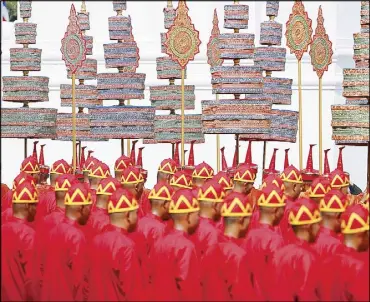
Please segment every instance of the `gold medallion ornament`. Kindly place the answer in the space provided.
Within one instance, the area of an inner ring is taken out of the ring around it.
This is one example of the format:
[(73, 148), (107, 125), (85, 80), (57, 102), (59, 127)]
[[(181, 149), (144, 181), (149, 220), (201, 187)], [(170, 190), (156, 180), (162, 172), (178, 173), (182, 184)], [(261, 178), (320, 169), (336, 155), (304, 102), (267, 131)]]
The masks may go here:
[(328, 66), (332, 63), (332, 58), (333, 54), (332, 47), (332, 43), (329, 39), (324, 26), (324, 20), (321, 5), (319, 9), (317, 21), (317, 25), (313, 39), (310, 49), (311, 62), (314, 70), (319, 78), (323, 77), (324, 72), (328, 70)]
[(169, 30), (166, 35), (166, 39), (165, 43), (166, 49), (166, 53), (170, 56), (172, 60), (178, 62), (180, 66), (184, 69), (188, 62), (194, 59), (194, 56), (199, 53), (199, 47), (201, 43), (199, 36), (199, 32), (194, 27), (188, 14), (188, 8), (185, 1), (179, 1), (176, 18), (175, 17), (174, 23)]
[(302, 1), (295, 1), (292, 12), (289, 17), (289, 19), (286, 24), (286, 31), (285, 35), (287, 40), (287, 45), (289, 48), (291, 53), (294, 53), (297, 59), (300, 60), (305, 52), (308, 50), (308, 46), (311, 44), (312, 38), (312, 20), (309, 18)]

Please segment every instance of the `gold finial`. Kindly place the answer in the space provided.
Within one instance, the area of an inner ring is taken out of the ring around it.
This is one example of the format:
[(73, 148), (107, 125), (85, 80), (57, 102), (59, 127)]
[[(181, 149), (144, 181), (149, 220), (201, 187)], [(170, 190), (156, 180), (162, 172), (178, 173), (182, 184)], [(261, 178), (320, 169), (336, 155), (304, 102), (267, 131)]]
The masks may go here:
[(275, 17), (276, 16), (269, 16), (269, 19), (270, 21), (274, 21)]
[(239, 4), (239, 1), (238, 0), (234, 0), (234, 4)]
[(168, 0), (167, 3), (167, 8), (173, 8), (173, 5), (171, 0)]
[(79, 12), (83, 13), (86, 13), (86, 6), (85, 1), (82, 1), (81, 7), (81, 11)]

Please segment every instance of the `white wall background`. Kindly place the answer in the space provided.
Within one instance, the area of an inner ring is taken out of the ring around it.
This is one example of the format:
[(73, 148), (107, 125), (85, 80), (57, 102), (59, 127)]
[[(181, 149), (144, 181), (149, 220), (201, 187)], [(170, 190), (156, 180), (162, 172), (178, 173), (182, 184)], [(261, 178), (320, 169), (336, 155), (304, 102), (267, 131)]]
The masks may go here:
[[(353, 56), (353, 33), (360, 31), (360, 1), (338, 2), (317, 2), (305, 1), (304, 4), (315, 30), (318, 8), (322, 5), (326, 30), (333, 44), (334, 53), (333, 63), (323, 77), (323, 149), (331, 148), (329, 161), (331, 168), (336, 166), (338, 150), (331, 138), (331, 114), (330, 105), (344, 103), (345, 99), (341, 96), (342, 68), (354, 67)], [(32, 17), (29, 21), (38, 24), (37, 44), (32, 47), (42, 48), (42, 70), (38, 72), (31, 72), (30, 75), (49, 76), (50, 102), (31, 105), (32, 107), (57, 108), (62, 112), (71, 112), (71, 108), (60, 108), (59, 85), (63, 83), (70, 84), (66, 76), (65, 66), (60, 54), (61, 40), (67, 27), (71, 1), (35, 1), (32, 5)], [(146, 73), (146, 83), (145, 100), (131, 101), (136, 105), (150, 105), (149, 96), (149, 86), (166, 84), (166, 80), (157, 80), (155, 58), (163, 55), (160, 51), (160, 33), (165, 31), (163, 9), (168, 1), (152, 1), (144, 2), (128, 1), (126, 14), (132, 15), (133, 33), (139, 47), (141, 60), (137, 72)], [(201, 45), (200, 52), (188, 66), (188, 78), (185, 84), (196, 85), (196, 109), (193, 113), (201, 113), (201, 100), (216, 98), (211, 92), (211, 78), (207, 62), (206, 49), (212, 26), (213, 9), (217, 8), (221, 32), (232, 32), (223, 28), (223, 7), (232, 1), (216, 1), (212, 2), (188, 1), (189, 13), (196, 28), (200, 33)], [(318, 143), (318, 78), (312, 68), (307, 52), (302, 59), (303, 89), (303, 122), (304, 166), (310, 143)], [(87, 32), (94, 37), (94, 58), (98, 60), (98, 72), (116, 72), (114, 69), (105, 69), (103, 43), (110, 43), (108, 31), (108, 17), (115, 15), (111, 1), (87, 2), (87, 9), (90, 13), (91, 30)], [(10, 185), (13, 179), (18, 173), (24, 152), (24, 141), (15, 139), (1, 139), (1, 182)], [(364, 190), (366, 186), (367, 151), (365, 147), (347, 147), (344, 151), (344, 167), (351, 175), (352, 180)], [(171, 156), (171, 145), (146, 145), (144, 151), (144, 167), (149, 170), (148, 187), (152, 187), (156, 180), (156, 169), (161, 160)], [(2, 51), (1, 64), (2, 76), (21, 75), (21, 72), (10, 72), (9, 47), (22, 47), (15, 44), (14, 27), (12, 23), (2, 22)], [(109, 165), (113, 171), (114, 162), (121, 152), (119, 139), (106, 142), (87, 142), (88, 149), (96, 150), (94, 155)], [(49, 165), (61, 158), (71, 161), (72, 143), (41, 139), (40, 144), (47, 143), (45, 159)], [(256, 34), (255, 44), (259, 46), (259, 24), (268, 19), (265, 15), (265, 2), (249, 1), (239, 1), (250, 6), (249, 29), (242, 31)], [(297, 67), (295, 56), (288, 54), (285, 72), (273, 73), (273, 76), (294, 78), (293, 87), (292, 105), (275, 107), (281, 109), (286, 108), (298, 110)], [(266, 166), (269, 161), (274, 147), (278, 147), (277, 168), (282, 170), (285, 148), (290, 148), (290, 162), (298, 167), (299, 161), (298, 144), (268, 143)], [(216, 169), (215, 136), (206, 135), (206, 143), (195, 147), (195, 162), (206, 161)], [(279, 15), (277, 21), (284, 24), (283, 33), (294, 1), (282, 1), (280, 5)], [(221, 146), (226, 146), (227, 162), (231, 164), (235, 145), (233, 135), (222, 135)], [(262, 165), (263, 143), (256, 142), (253, 146), (253, 162)], [(240, 157), (244, 161), (247, 142), (241, 142)], [(314, 151), (314, 166), (318, 169), (318, 146)], [(2, 102), (1, 107), (20, 107), (16, 104)], [(76, 11), (80, 10), (81, 1), (74, 1)], [(32, 140), (28, 140), (28, 151), (32, 152)], [(281, 45), (286, 45), (285, 36)], [(257, 184), (261, 183), (259, 175)], [(177, 0), (173, 4), (177, 8)], [(105, 101), (106, 106), (111, 103)]]

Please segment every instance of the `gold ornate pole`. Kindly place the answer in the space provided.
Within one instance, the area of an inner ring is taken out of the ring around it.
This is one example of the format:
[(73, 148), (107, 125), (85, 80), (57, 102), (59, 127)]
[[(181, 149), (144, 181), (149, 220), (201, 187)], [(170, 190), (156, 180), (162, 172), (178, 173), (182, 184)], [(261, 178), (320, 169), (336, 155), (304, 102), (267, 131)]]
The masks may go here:
[(168, 54), (172, 60), (178, 62), (182, 70), (181, 77), (181, 151), (182, 155), (181, 160), (181, 165), (185, 166), (184, 145), (184, 112), (185, 86), (184, 88), (185, 72), (185, 68), (189, 61), (194, 59), (194, 57), (199, 51), (199, 45), (202, 43), (199, 39), (199, 32), (194, 27), (188, 14), (189, 9), (188, 8), (185, 1), (179, 1), (175, 19), (173, 24), (167, 33), (165, 42), (166, 50), (166, 54)]
[[(127, 154), (128, 158), (130, 156), (131, 148), (131, 140), (129, 139), (127, 139)], [(130, 100), (127, 100), (127, 105), (130, 105)]]
[[(221, 171), (220, 170), (220, 136), (218, 133), (216, 136), (216, 152), (217, 168), (217, 172)], [(218, 103), (219, 99), (219, 95), (217, 94), (216, 94), (216, 100)]]
[[(218, 66), (222, 66), (224, 60), (220, 58), (220, 51), (218, 46), (219, 44), (219, 38), (220, 32), (218, 24), (219, 22), (216, 9), (214, 9), (213, 24), (213, 25), (209, 41), (207, 45), (207, 54), (208, 58), (207, 62), (211, 67), (212, 68)], [(220, 170), (220, 134), (216, 134), (216, 150), (217, 172), (221, 171)], [(220, 95), (216, 94), (216, 100), (218, 103), (219, 99), (219, 96)]]
[(27, 139), (24, 139), (24, 158), (27, 158), (28, 154), (28, 153), (27, 146), (28, 148), (27, 143)]
[(289, 48), (291, 53), (294, 53), (298, 61), (298, 83), (299, 105), (299, 167), (301, 171), (303, 168), (303, 128), (302, 87), (302, 83), (301, 60), (304, 53), (308, 50), (308, 46), (311, 44), (312, 38), (312, 20), (308, 16), (307, 12), (306, 12), (302, 1), (295, 1), (293, 6), (292, 11), (286, 24), (286, 32), (285, 34), (288, 48)]
[(74, 72), (72, 75), (72, 133), (73, 153), (73, 171), (77, 170), (76, 169), (76, 161), (77, 163), (76, 154), (76, 110), (75, 91), (75, 83), (76, 77)]
[(319, 78), (319, 171), (321, 175), (323, 171), (323, 149), (322, 126), (322, 78)]
[(62, 57), (65, 62), (67, 68), (71, 71), (72, 77), (72, 129), (73, 157), (73, 172), (77, 171), (76, 170), (76, 113), (75, 88), (76, 73), (86, 59), (87, 48), (86, 47), (86, 42), (80, 28), (77, 17), (74, 5), (72, 4), (70, 11), (69, 22), (67, 29), (63, 38), (61, 42), (62, 44), (61, 50), (62, 54)]
[(303, 121), (302, 102), (302, 83), (301, 64), (301, 60), (298, 60), (298, 83), (299, 103), (299, 169), (302, 170), (303, 168)]
[(329, 39), (324, 26), (324, 20), (321, 5), (319, 8), (317, 20), (317, 25), (309, 53), (311, 58), (311, 63), (315, 72), (316, 72), (319, 79), (319, 117), (319, 171), (321, 175), (323, 172), (323, 162), (322, 123), (322, 77), (325, 71), (327, 71), (329, 66), (332, 62), (332, 57), (333, 53), (332, 48), (332, 43)]
[(185, 154), (184, 150), (185, 138), (184, 117), (185, 119), (185, 88), (184, 84), (185, 74), (185, 68), (182, 68), (181, 75), (181, 155), (181, 163), (182, 167), (185, 166)]

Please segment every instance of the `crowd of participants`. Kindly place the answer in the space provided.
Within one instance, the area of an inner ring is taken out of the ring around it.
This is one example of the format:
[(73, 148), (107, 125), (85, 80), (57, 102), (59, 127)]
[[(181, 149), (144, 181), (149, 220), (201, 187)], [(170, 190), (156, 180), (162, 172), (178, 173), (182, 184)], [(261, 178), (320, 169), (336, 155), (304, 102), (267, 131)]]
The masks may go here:
[(43, 151), (38, 158), (35, 148), (34, 153), (22, 162), (20, 172), (9, 189), (3, 183), (1, 188), (2, 236), (1, 265), (1, 301), (8, 301), (288, 301), (369, 301), (369, 190), (353, 196), (349, 191), (350, 177), (343, 169), (341, 153), (336, 170), (330, 171), (326, 160), (324, 174), (320, 175), (312, 169), (312, 158), (308, 160), (307, 168), (301, 171), (288, 163), (287, 152), (282, 173), (276, 171), (274, 155), (268, 169), (263, 170), (263, 184), (258, 188), (254, 187), (258, 168), (247, 154), (245, 163), (228, 168), (224, 160), (221, 172), (217, 173), (205, 162), (194, 165), (192, 156), (187, 166), (181, 167), (177, 156), (162, 161), (157, 172), (157, 182), (151, 190), (145, 188), (147, 172), (142, 166), (141, 152), (136, 161), (134, 149), (129, 157), (123, 155), (115, 161), (113, 177), (106, 164), (89, 154), (85, 161), (83, 152), (76, 171), (62, 158), (49, 167), (44, 163)]

